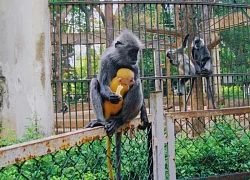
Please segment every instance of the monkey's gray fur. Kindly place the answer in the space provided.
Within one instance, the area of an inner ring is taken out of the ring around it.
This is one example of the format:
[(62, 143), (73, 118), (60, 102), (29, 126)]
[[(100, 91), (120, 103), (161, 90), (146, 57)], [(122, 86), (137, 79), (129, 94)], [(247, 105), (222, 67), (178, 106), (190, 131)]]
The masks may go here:
[(196, 68), (196, 74), (207, 75), (208, 75), (212, 74), (213, 70), (212, 65), (210, 53), (203, 39), (197, 36), (196, 36), (192, 42), (192, 56), (194, 60), (195, 70)]
[(214, 93), (212, 85), (213, 80), (212, 79), (213, 77), (208, 75), (214, 74), (213, 73), (212, 59), (209, 51), (203, 39), (198, 36), (196, 36), (192, 42), (192, 56), (193, 58), (196, 71), (196, 74), (200, 75), (206, 78), (206, 85), (207, 97), (212, 101), (212, 105), (214, 109), (216, 108), (214, 100)]
[[(186, 48), (187, 42), (189, 35), (189, 33), (185, 38), (181, 46), (178, 48), (174, 50), (169, 50), (166, 52), (171, 64), (179, 68), (179, 71), (184, 75), (188, 75), (192, 76), (196, 74), (195, 66), (194, 65), (187, 55), (183, 52)], [(179, 84), (180, 90), (177, 94), (181, 96), (185, 94), (185, 85), (188, 80), (190, 80), (190, 78), (182, 78), (179, 80)], [(186, 103), (188, 102), (191, 92), (191, 90), (188, 95), (184, 105), (186, 111)], [(193, 83), (194, 79), (192, 78), (191, 77), (190, 88), (190, 90), (193, 86)]]
[[(187, 75), (201, 75), (206, 77), (207, 86), (208, 98), (212, 99), (213, 108), (215, 108), (213, 91), (212, 91), (210, 79), (207, 75), (210, 75), (212, 72), (211, 57), (209, 52), (207, 48), (204, 43), (204, 40), (196, 36), (192, 43), (192, 55), (194, 60), (194, 64), (192, 62), (188, 56), (184, 53), (184, 51), (187, 45), (187, 41), (189, 36), (189, 34), (187, 34), (183, 41), (182, 46), (178, 48), (175, 50), (168, 50), (167, 52), (167, 56), (170, 60), (171, 64), (178, 67), (182, 74)], [(185, 91), (185, 84), (190, 78), (182, 78), (179, 80), (180, 90), (179, 95), (184, 95)], [(187, 103), (191, 94), (194, 83), (194, 82), (196, 78), (191, 78), (190, 86), (190, 89), (186, 100), (184, 106), (186, 112), (187, 109)]]
[[(122, 125), (127, 121), (132, 119), (136, 117), (141, 110), (141, 119), (144, 124), (138, 128), (145, 129), (148, 122), (146, 109), (144, 101), (143, 96), (141, 81), (139, 76), (138, 59), (138, 55), (139, 51), (142, 47), (142, 43), (140, 41), (132, 32), (128, 30), (124, 30), (112, 43), (111, 47), (107, 48), (103, 54), (100, 61), (99, 70), (97, 78), (93, 78), (90, 85), (90, 97), (94, 112), (97, 120), (91, 122), (85, 127), (105, 126), (107, 134), (112, 134), (116, 129)], [(121, 100), (119, 96), (112, 92), (110, 88), (110, 83), (112, 79), (116, 76), (116, 72), (121, 68), (127, 68), (131, 69), (134, 73), (134, 77), (135, 81), (133, 86), (130, 89), (125, 96), (123, 100), (123, 106), (121, 111), (117, 115), (113, 116), (106, 120), (104, 117), (103, 108), (103, 100), (105, 99), (109, 101), (114, 104), (117, 104)]]

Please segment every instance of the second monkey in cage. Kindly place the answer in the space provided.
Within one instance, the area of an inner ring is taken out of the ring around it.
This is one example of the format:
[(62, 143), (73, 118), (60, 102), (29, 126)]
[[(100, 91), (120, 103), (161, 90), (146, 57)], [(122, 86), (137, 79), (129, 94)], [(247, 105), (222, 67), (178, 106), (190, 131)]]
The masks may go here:
[[(192, 42), (192, 55), (194, 62), (196, 73), (198, 75), (200, 75), (206, 79), (206, 89), (208, 100), (211, 100), (213, 108), (216, 109), (215, 103), (214, 100), (214, 93), (212, 85), (212, 76), (209, 75), (213, 74), (213, 72), (212, 59), (209, 51), (203, 39), (198, 36), (196, 36)], [(191, 91), (193, 87), (191, 87), (190, 90)]]
[[(190, 76), (194, 76), (196, 73), (195, 67), (191, 60), (190, 59), (185, 53), (184, 51), (187, 45), (189, 34), (187, 34), (183, 41), (182, 46), (174, 50), (169, 50), (166, 52), (171, 64), (179, 68), (179, 71), (185, 75)], [(184, 109), (186, 112), (187, 108), (187, 103), (189, 99), (193, 85), (194, 81), (194, 78), (181, 78), (179, 81), (180, 90), (179, 90), (177, 94), (182, 97), (185, 93), (185, 85), (190, 79), (190, 90), (186, 99), (184, 103)]]
[[(193, 41), (192, 42), (192, 55), (194, 60), (194, 64), (190, 59), (187, 55), (186, 55), (184, 51), (187, 45), (188, 37), (189, 39), (189, 34), (187, 34), (183, 41), (182, 46), (180, 47), (175, 50), (168, 50), (167, 52), (167, 56), (169, 59), (171, 64), (178, 67), (181, 72), (185, 75), (191, 76), (198, 75), (204, 76), (206, 79), (206, 83), (208, 95), (208, 98), (212, 100), (213, 109), (214, 108), (215, 108), (213, 91), (211, 87), (211, 84), (209, 75), (212, 74), (212, 66), (211, 57), (209, 52), (205, 44), (203, 39), (199, 37), (195, 37)], [(179, 80), (180, 90), (177, 94), (181, 96), (185, 94), (185, 85), (188, 80), (190, 80), (190, 88), (189, 92), (185, 101), (184, 108), (185, 112), (187, 109), (187, 103), (190, 97), (193, 88), (194, 82), (197, 78), (190, 78), (186, 77), (188, 78), (182, 78)]]
[(192, 42), (192, 56), (194, 60), (195, 70), (196, 68), (196, 74), (207, 75), (208, 75), (212, 74), (213, 70), (212, 69), (212, 65), (210, 53), (203, 39), (197, 36), (196, 36)]

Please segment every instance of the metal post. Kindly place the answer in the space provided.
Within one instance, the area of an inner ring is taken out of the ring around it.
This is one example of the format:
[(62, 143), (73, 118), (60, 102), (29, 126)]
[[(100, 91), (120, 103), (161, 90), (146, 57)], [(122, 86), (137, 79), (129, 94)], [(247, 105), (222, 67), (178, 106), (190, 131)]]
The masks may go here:
[(152, 92), (150, 95), (150, 109), (152, 116), (152, 133), (153, 139), (152, 139), (153, 159), (153, 164), (154, 180), (162, 180), (166, 179), (165, 174), (165, 157), (164, 144), (166, 140), (166, 138), (164, 135), (164, 125), (163, 106), (163, 101), (162, 92), (160, 91), (155, 91), (157, 92)]
[(168, 139), (167, 143), (168, 149), (168, 179), (171, 180), (176, 180), (176, 172), (175, 155), (175, 142), (174, 127), (174, 123), (171, 118), (167, 117), (166, 119), (167, 135)]
[(116, 169), (116, 180), (120, 180), (122, 179), (121, 176), (121, 141), (122, 133), (120, 132), (116, 134), (115, 135), (115, 139), (116, 147), (115, 151), (116, 167), (115, 165)]

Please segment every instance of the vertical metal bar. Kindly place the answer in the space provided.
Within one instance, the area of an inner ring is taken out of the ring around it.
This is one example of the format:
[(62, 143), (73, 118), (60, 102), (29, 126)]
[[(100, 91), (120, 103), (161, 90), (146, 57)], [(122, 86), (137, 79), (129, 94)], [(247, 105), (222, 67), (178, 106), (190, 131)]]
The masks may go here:
[(149, 150), (148, 155), (148, 170), (149, 174), (148, 176), (148, 180), (153, 180), (153, 161), (152, 157), (153, 159), (152, 144), (152, 127), (151, 125), (147, 127), (147, 140), (148, 152)]
[[(57, 23), (56, 10), (57, 6), (56, 8), (54, 4), (52, 7), (52, 12), (53, 34), (53, 56), (54, 54), (53, 63), (53, 70), (52, 68), (53, 74), (53, 80), (56, 80), (57, 78), (57, 55), (56, 50), (57, 50), (56, 39), (57, 41), (56, 34), (56, 29), (55, 27)], [(58, 112), (58, 108), (57, 99), (58, 101), (57, 94), (57, 85), (54, 81), (54, 86), (53, 99), (53, 103), (55, 107), (54, 109), (55, 115), (55, 119), (56, 123), (55, 126), (56, 132), (54, 133), (58, 134), (58, 115), (57, 110)]]
[[(83, 37), (82, 33), (79, 33), (79, 54), (77, 62), (78, 61), (79, 70), (78, 74), (78, 78), (83, 79), (83, 61), (82, 46), (83, 48), (82, 43), (82, 35)], [(85, 99), (84, 94), (84, 88), (85, 90), (83, 82), (81, 82), (80, 85), (81, 100), (81, 112), (85, 112), (84, 111), (84, 100), (82, 99)], [(78, 22), (76, 23), (81, 25), (82, 18), (81, 17), (81, 9), (79, 4), (78, 13)], [(85, 117), (84, 113), (82, 113), (82, 118), (81, 118), (83, 126), (83, 127), (85, 126), (84, 121)], [(83, 27), (79, 27), (79, 28), (81, 31)], [(80, 120), (79, 121), (80, 123)]]
[(167, 133), (168, 141), (168, 146), (167, 144), (168, 150), (168, 179), (171, 180), (176, 180), (176, 171), (175, 154), (175, 139), (174, 128), (174, 124), (173, 120), (167, 117), (166, 120)]
[(121, 174), (121, 141), (122, 133), (120, 132), (116, 134), (115, 135), (115, 140), (116, 146), (115, 151), (115, 155), (116, 167), (115, 165), (116, 169), (115, 171), (116, 173), (116, 180), (120, 180), (122, 179)]
[(165, 160), (164, 145), (166, 138), (164, 135), (164, 126), (163, 107), (163, 101), (162, 92), (160, 91), (157, 91), (150, 93), (150, 104), (151, 112), (153, 117), (152, 126), (152, 133), (153, 139), (152, 139), (153, 159), (153, 165), (154, 179), (157, 180), (161, 180), (165, 179)]
[[(57, 69), (59, 74), (58, 76), (58, 80), (63, 80), (62, 60), (62, 41), (63, 40), (62, 35), (63, 30), (62, 27), (63, 22), (62, 21), (63, 18), (62, 11), (63, 8), (61, 4), (59, 7), (59, 12), (57, 13), (60, 13), (59, 19), (57, 25), (58, 30), (57, 32), (59, 37), (58, 38), (58, 50), (57, 48), (58, 54), (57, 65), (58, 65)], [(58, 90), (58, 100), (60, 101), (56, 102), (60, 105), (58, 106), (63, 109), (63, 100), (64, 102), (63, 95), (64, 97), (63, 90), (64, 84), (61, 82), (60, 81), (57, 88)], [(64, 113), (62, 113), (63, 129), (63, 131), (61, 132), (65, 133), (65, 118)], [(68, 9), (67, 4), (65, 7), (66, 11)], [(61, 111), (58, 108), (59, 112)], [(69, 99), (69, 96), (68, 97)]]

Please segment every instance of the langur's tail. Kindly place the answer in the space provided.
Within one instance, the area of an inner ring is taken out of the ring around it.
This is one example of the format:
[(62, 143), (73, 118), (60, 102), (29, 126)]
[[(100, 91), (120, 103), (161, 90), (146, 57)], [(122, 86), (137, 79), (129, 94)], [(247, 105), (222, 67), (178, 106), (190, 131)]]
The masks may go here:
[(191, 78), (190, 83), (190, 87), (188, 95), (186, 100), (185, 101), (185, 108), (184, 106), (186, 112), (187, 110), (187, 104), (189, 99), (192, 92), (193, 87), (195, 79), (196, 78)]
[(206, 76), (207, 86), (207, 93), (208, 103), (209, 101), (208, 106), (210, 103), (211, 102), (214, 109), (216, 109), (214, 97), (214, 94), (213, 87), (210, 86), (212, 86), (212, 82), (209, 80), (211, 80), (209, 76), (207, 78)]
[(183, 44), (182, 42), (182, 47), (185, 48), (187, 47), (187, 43), (189, 35), (190, 34), (187, 34), (184, 39)]
[(106, 140), (107, 144), (107, 163), (108, 167), (109, 175), (110, 180), (114, 180), (114, 177), (112, 169), (111, 156), (111, 137), (109, 136), (107, 136), (107, 142)]

